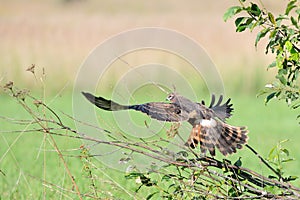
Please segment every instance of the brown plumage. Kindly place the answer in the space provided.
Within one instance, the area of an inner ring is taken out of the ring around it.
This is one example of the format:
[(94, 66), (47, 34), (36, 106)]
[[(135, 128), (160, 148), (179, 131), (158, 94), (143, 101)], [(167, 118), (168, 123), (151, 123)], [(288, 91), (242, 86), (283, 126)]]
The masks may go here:
[(225, 155), (235, 153), (237, 149), (241, 149), (243, 144), (246, 144), (248, 139), (247, 134), (248, 132), (245, 127), (237, 127), (231, 126), (225, 123), (217, 122), (217, 126), (211, 127), (205, 126), (200, 123), (195, 125), (193, 128), (186, 144), (190, 146), (191, 148), (195, 148), (200, 143), (200, 148), (202, 153), (209, 151), (212, 156), (216, 155), (215, 154), (215, 147), (217, 147), (222, 154)]
[(195, 103), (184, 97), (175, 93), (171, 93), (167, 98), (171, 103), (157, 102), (153, 102), (135, 105), (121, 105), (110, 100), (107, 100), (101, 97), (96, 97), (88, 93), (82, 93), (93, 104), (102, 109), (109, 111), (114, 111), (131, 109), (145, 113), (152, 118), (162, 121), (174, 122), (187, 121), (193, 126), (191, 133), (186, 144), (192, 148), (196, 148), (199, 143), (201, 151), (204, 155), (208, 151), (213, 157), (215, 154), (215, 148), (218, 148), (220, 152), (224, 155), (235, 153), (237, 149), (241, 149), (247, 142), (248, 136), (247, 137), (248, 130), (244, 127), (238, 127), (229, 125), (225, 123), (225, 120), (231, 116), (233, 109), (229, 99), (222, 105), (223, 96), (220, 97), (215, 105), (215, 97), (213, 94), (210, 106), (206, 107), (204, 100), (200, 103)]

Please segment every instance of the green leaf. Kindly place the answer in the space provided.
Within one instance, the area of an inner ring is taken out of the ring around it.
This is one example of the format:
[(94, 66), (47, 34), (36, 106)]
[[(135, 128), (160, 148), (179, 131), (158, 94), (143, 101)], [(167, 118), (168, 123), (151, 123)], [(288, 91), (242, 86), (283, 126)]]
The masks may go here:
[(284, 85), (288, 84), (287, 83), (287, 82), (286, 78), (282, 75), (276, 75), (276, 78)]
[(150, 187), (156, 184), (155, 182), (151, 181), (151, 179), (143, 175), (144, 176), (140, 176), (140, 181), (141, 179), (142, 184), (148, 187)]
[(297, 21), (292, 15), (291, 17), (291, 21), (293, 25), (297, 28), (299, 28), (299, 26)]
[(275, 150), (277, 149), (277, 146), (274, 146), (270, 151), (267, 159), (270, 161), (273, 160), (274, 155), (273, 155)]
[(158, 191), (155, 192), (147, 196), (146, 199), (147, 200), (151, 199), (154, 195), (158, 193)]
[(296, 176), (290, 176), (285, 180), (288, 181), (293, 181), (299, 178)]
[(282, 192), (280, 188), (275, 186), (268, 186), (270, 185), (264, 187), (265, 191), (270, 193), (273, 194), (281, 194)]
[(282, 91), (280, 91), (276, 93), (276, 94), (277, 99), (280, 95)]
[(269, 68), (267, 69), (272, 68), (276, 66), (276, 61), (274, 61), (269, 65), (268, 66), (267, 68)]
[(267, 29), (264, 29), (258, 33), (255, 41), (255, 47), (257, 47), (257, 45), (261, 38), (265, 37), (266, 35), (270, 30), (270, 28), (265, 28)]
[(281, 13), (276, 19), (276, 21), (279, 21), (289, 19), (287, 15), (283, 15)]
[(288, 158), (290, 159), (285, 159), (281, 161), (282, 163), (286, 162), (290, 162), (295, 160), (292, 158)]
[[(296, 108), (300, 107), (300, 99), (297, 99), (299, 100), (295, 102), (297, 103), (294, 103), (291, 107), (294, 109), (298, 109)], [(300, 115), (298, 115), (297, 118), (298, 119)], [(298, 71), (297, 70), (297, 72), (298, 72)]]
[[(291, 50), (291, 54), (289, 60), (293, 60), (297, 62), (298, 62), (300, 55), (300, 53), (296, 52), (294, 48)], [(297, 73), (300, 71), (298, 70), (296, 71), (294, 72)]]
[(236, 188), (232, 187), (228, 190), (228, 195), (231, 197), (238, 197), (239, 195), (238, 190)]
[(243, 10), (242, 9), (240, 6), (234, 6), (232, 7), (231, 7), (228, 9), (227, 10), (224, 14), (223, 16), (223, 20), (226, 22), (228, 19), (232, 17)]
[(269, 92), (265, 89), (264, 89), (262, 90), (261, 90), (257, 93), (256, 98), (260, 97), (260, 96), (265, 94)]
[(247, 17), (240, 17), (235, 20), (236, 32), (241, 32), (245, 30), (246, 28), (250, 28), (250, 29), (252, 28), (252, 24), (253, 18)]
[(281, 140), (279, 143), (279, 144), (283, 144), (289, 141), (289, 139), (283, 139), (285, 140)]
[(169, 189), (173, 187), (176, 187), (176, 184), (174, 183), (172, 184), (170, 184), (168, 188)]
[(289, 151), (288, 150), (284, 148), (285, 149), (281, 149), (282, 152), (286, 154), (286, 156), (289, 156)]
[(247, 27), (250, 22), (251, 24), (251, 21), (247, 21), (251, 18), (245, 17), (240, 17), (236, 19), (235, 22), (236, 28), (236, 32), (240, 32), (244, 31)]
[(253, 15), (257, 17), (261, 14), (261, 10), (260, 9), (257, 5), (258, 4), (251, 3), (251, 5), (250, 9), (247, 10)]
[(275, 38), (278, 32), (277, 30), (274, 30), (270, 32), (270, 39), (274, 38), (274, 36)]
[(271, 23), (275, 26), (276, 26), (276, 22), (272, 13), (268, 12), (268, 17)]
[(161, 181), (166, 180), (164, 181), (168, 181), (173, 177), (177, 177), (173, 174), (168, 174), (164, 175), (161, 179)]
[(276, 65), (278, 69), (282, 69), (283, 67), (284, 58), (280, 53), (276, 58)]
[[(275, 97), (276, 93), (277, 92), (274, 92), (270, 94), (266, 97), (265, 102), (266, 105), (271, 99)], [(269, 155), (273, 153), (274, 150), (270, 152)]]
[(269, 175), (268, 178), (273, 179), (277, 179), (277, 177), (272, 175)]
[(238, 28), (237, 26), (236, 32), (243, 32), (247, 27), (247, 25), (245, 24), (241, 24)]
[[(253, 22), (249, 25), (250, 32), (251, 31), (252, 32), (255, 27), (259, 27), (260, 26), (259, 21), (255, 21)], [(253, 18), (250, 19), (255, 20)], [(250, 27), (250, 25), (251, 25), (251, 26)]]
[(242, 166), (241, 156), (240, 158), (239, 156), (239, 158), (234, 164), (235, 166), (240, 167)]
[(285, 44), (286, 49), (287, 49), (290, 53), (293, 47), (292, 43), (290, 41), (286, 41)]
[(235, 21), (235, 26), (237, 27), (243, 23), (245, 20), (246, 22), (247, 17), (238, 17)]
[(292, 9), (296, 7), (294, 4), (298, 1), (296, 0), (292, 0), (294, 1), (290, 1), (287, 6), (285, 11), (285, 15), (288, 15)]
[(247, 24), (247, 28), (249, 28), (251, 32), (253, 29), (254, 29), (257, 24), (255, 21), (255, 23), (251, 23), (255, 20), (252, 18), (248, 18), (245, 23), (246, 26)]
[(132, 173), (125, 175), (126, 180), (127, 179), (131, 179), (139, 177), (141, 174), (141, 173), (136, 172), (132, 172)]

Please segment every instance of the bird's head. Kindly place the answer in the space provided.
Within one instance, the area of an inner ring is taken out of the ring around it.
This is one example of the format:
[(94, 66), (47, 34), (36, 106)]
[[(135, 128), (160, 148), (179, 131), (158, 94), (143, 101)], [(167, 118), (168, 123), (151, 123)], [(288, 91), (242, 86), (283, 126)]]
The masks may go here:
[(177, 100), (177, 94), (173, 92), (174, 93), (170, 93), (167, 97), (166, 100), (172, 102), (176, 102)]

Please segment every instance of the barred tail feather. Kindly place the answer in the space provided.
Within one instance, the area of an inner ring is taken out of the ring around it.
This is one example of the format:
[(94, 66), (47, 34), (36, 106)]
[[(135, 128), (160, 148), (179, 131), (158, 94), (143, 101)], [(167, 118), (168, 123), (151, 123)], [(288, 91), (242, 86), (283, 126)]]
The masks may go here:
[(205, 129), (204, 127), (200, 125), (196, 125), (192, 130), (187, 142), (186, 143), (187, 146), (189, 146), (194, 149), (195, 148), (196, 148), (199, 143), (200, 145), (201, 153), (206, 154), (207, 151), (209, 151), (212, 156), (215, 156), (215, 147), (214, 142), (209, 134), (209, 132), (204, 130)]
[(247, 143), (248, 137), (247, 135), (248, 131), (246, 128), (247, 127), (237, 127), (222, 123), (222, 133), (218, 139), (217, 143), (216, 144), (217, 147), (223, 155), (227, 155), (230, 154), (235, 153), (237, 149), (241, 149), (243, 146), (243, 145)]
[(226, 155), (234, 153), (239, 149), (243, 148), (243, 145), (247, 143), (248, 137), (247, 135), (248, 131), (245, 127), (237, 127), (229, 125), (225, 123), (216, 121), (216, 126), (204, 126), (200, 124), (195, 125), (186, 144), (192, 148), (195, 148), (199, 143), (200, 145), (201, 153), (205, 154), (208, 150), (212, 156), (215, 156), (215, 147), (217, 147), (222, 154), (226, 156)]

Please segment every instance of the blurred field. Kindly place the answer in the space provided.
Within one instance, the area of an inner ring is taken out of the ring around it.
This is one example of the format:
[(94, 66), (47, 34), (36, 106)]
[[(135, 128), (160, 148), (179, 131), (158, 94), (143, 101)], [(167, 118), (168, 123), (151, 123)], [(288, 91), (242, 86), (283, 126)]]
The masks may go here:
[[(265, 68), (271, 59), (264, 55), (264, 49), (255, 50), (253, 46), (255, 38), (255, 33), (235, 33), (234, 24), (232, 20), (226, 23), (222, 19), (223, 14), (229, 6), (236, 2), (230, 2), (214, 3), (210, 2), (193, 0), (188, 3), (180, 1), (175, 4), (170, 0), (162, 2), (158, 1), (144, 2), (129, 2), (118, 0), (100, 2), (91, 0), (87, 1), (40, 1), (1, 1), (0, 16), (0, 33), (1, 37), (0, 56), (0, 80), (4, 81), (12, 79), (16, 80), (23, 85), (32, 86), (32, 82), (28, 74), (24, 73), (24, 69), (33, 64), (45, 69), (49, 77), (48, 81), (51, 86), (47, 89), (56, 92), (66, 85), (71, 88), (77, 71), (84, 60), (95, 47), (109, 37), (120, 32), (139, 27), (155, 26), (173, 29), (183, 33), (197, 41), (206, 51), (218, 68), (225, 82), (226, 88), (229, 92), (233, 88), (233, 92), (255, 93), (263, 84), (260, 79), (270, 76), (271, 72), (267, 73)], [(279, 2), (266, 1), (265, 6), (275, 11), (281, 10)], [(147, 55), (135, 58), (143, 60)], [(54, 76), (56, 81), (52, 81)]]
[[(217, 67), (224, 81), (227, 96), (232, 97), (235, 111), (231, 124), (248, 126), (250, 131), (250, 145), (266, 157), (270, 149), (280, 140), (289, 139), (288, 148), (296, 161), (288, 164), (286, 174), (299, 175), (299, 159), (299, 127), (296, 121), (297, 113), (290, 111), (283, 102), (271, 102), (269, 106), (264, 106), (262, 98), (255, 98), (255, 94), (261, 89), (268, 80), (272, 80), (274, 72), (265, 70), (272, 57), (264, 55), (264, 49), (254, 49), (255, 33), (235, 33), (233, 21), (223, 22), (222, 17), (227, 8), (237, 3), (237, 1), (211, 2), (202, 0), (180, 1), (175, 2), (171, 0), (161, 1), (129, 1), (117, 0), (105, 1), (87, 0), (67, 1), (53, 0), (37, 1), (33, 0), (29, 1), (14, 0), (10, 1), (0, 0), (0, 85), (12, 79), (18, 88), (29, 88), (38, 96), (43, 96), (43, 88), (39, 79), (44, 67), (46, 74), (44, 85), (46, 95), (45, 100), (51, 106), (72, 116), (72, 99), (71, 94), (77, 71), (88, 55), (96, 46), (108, 38), (120, 32), (139, 27), (155, 26), (174, 29), (192, 38), (202, 45)], [(68, 185), (65, 171), (55, 152), (43, 151), (44, 148), (52, 150), (52, 145), (42, 147), (44, 136), (33, 133), (1, 133), (0, 146), (0, 168), (7, 176), (0, 175), (0, 198), (23, 199), (41, 199), (43, 190), (46, 190), (49, 198), (59, 197), (54, 190), (43, 187), (41, 181), (30, 176), (34, 176), (61, 185)], [(21, 111), (19, 106), (0, 89), (0, 116), (16, 118), (28, 118), (27, 114)], [(84, 190), (88, 188), (82, 174), (83, 163), (77, 158), (69, 158), (68, 163), (76, 179), (82, 180), (80, 187)], [(114, 181), (118, 181), (127, 190), (137, 186), (128, 182), (115, 171), (110, 171), (103, 168)], [(244, 165), (260, 170), (262, 165), (257, 166), (258, 161), (247, 160), (248, 151), (246, 149), (231, 158), (234, 160), (242, 155)], [(131, 66), (153, 58), (145, 52), (128, 58)], [(76, 149), (82, 144), (78, 141), (67, 141), (58, 137), (58, 144), (64, 149)], [(282, 1), (275, 1), (270, 0), (264, 1), (266, 7), (276, 12), (282, 11)], [(12, 125), (2, 120), (0, 131), (19, 130), (20, 126)], [(25, 71), (32, 64), (37, 65), (37, 81), (30, 73)], [(118, 193), (131, 197), (123, 190), (118, 188)], [(110, 184), (104, 182), (100, 184), (109, 190)], [(99, 177), (108, 178), (99, 169)], [(166, 59), (166, 63), (171, 64), (175, 61)], [(267, 174), (269, 171), (261, 171)]]

